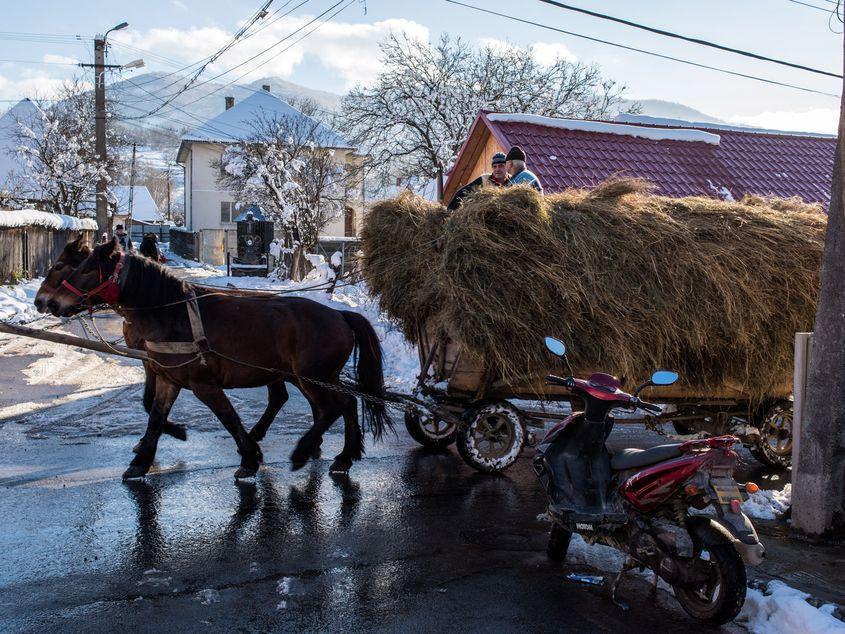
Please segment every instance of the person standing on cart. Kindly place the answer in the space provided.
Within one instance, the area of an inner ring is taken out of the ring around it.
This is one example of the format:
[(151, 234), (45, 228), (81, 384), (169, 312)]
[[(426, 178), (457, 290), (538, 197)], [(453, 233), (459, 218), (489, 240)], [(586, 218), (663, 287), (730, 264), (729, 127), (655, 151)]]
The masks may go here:
[(527, 156), (520, 146), (514, 146), (509, 151), (506, 157), (507, 170), (510, 176), (510, 185), (517, 185), (527, 184), (534, 188), (542, 195), (543, 193), (543, 188), (536, 174), (527, 169), (526, 164)]
[(453, 211), (459, 208), (464, 198), (477, 189), (485, 187), (505, 187), (511, 185), (510, 180), (506, 166), (506, 157), (504, 153), (500, 152), (496, 152), (493, 156), (491, 161), (492, 173), (485, 173), (472, 181), (457, 191), (448, 206), (449, 211)]

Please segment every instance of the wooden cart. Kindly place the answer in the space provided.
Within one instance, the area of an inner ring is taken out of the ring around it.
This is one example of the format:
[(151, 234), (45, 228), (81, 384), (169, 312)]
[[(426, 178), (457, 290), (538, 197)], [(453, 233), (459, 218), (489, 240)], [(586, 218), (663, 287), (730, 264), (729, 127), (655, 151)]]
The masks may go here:
[[(515, 385), (491, 380), (481, 364), (458, 342), (429, 328), (418, 334), (421, 372), (415, 397), (426, 403), (430, 412), (408, 411), (405, 417), (406, 428), (415, 440), (426, 447), (441, 449), (455, 442), (462, 458), (473, 467), (484, 472), (502, 471), (515, 462), (523, 446), (534, 439), (528, 428), (542, 428), (549, 421), (561, 420), (567, 416), (554, 403), (577, 401), (564, 387), (547, 385), (544, 376), (526, 376)], [(674, 438), (731, 433), (738, 436), (756, 458), (767, 465), (785, 467), (791, 464), (792, 430), (791, 385), (787, 384), (765, 402), (755, 405), (737, 386), (725, 385), (707, 394), (681, 385), (649, 388), (647, 400), (665, 405), (662, 415), (643, 415), (618, 418), (617, 424), (641, 424)], [(592, 371), (576, 368), (575, 376), (589, 376)]]

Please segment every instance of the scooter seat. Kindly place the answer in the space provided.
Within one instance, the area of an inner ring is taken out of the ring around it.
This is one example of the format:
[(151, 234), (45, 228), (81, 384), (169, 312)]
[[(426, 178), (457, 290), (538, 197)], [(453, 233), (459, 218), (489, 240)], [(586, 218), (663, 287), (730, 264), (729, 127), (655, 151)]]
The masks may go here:
[(675, 443), (656, 446), (645, 450), (632, 448), (622, 450), (614, 454), (611, 458), (611, 468), (618, 471), (645, 466), (680, 456), (681, 454), (680, 448), (683, 443)]

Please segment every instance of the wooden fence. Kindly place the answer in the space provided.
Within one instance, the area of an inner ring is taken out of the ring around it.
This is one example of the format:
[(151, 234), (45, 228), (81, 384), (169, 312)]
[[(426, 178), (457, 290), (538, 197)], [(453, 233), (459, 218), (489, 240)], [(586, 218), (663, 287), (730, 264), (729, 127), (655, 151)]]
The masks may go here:
[(186, 259), (195, 260), (197, 259), (198, 238), (199, 234), (173, 228), (170, 228), (169, 233), (169, 250)]
[(82, 235), (89, 244), (93, 245), (96, 231), (90, 230), (60, 230), (36, 226), (24, 226), (22, 227), (0, 228), (0, 283), (11, 283), (17, 280), (43, 276), (56, 260), (68, 242)]

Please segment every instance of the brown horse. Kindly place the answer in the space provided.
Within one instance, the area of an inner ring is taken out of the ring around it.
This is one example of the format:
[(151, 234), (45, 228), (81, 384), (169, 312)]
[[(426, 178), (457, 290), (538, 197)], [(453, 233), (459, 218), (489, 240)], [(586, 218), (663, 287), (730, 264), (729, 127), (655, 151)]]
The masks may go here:
[[(309, 458), (318, 454), (323, 433), (342, 415), (345, 423), (344, 447), (330, 468), (334, 472), (347, 472), (353, 461), (363, 457), (363, 435), (358, 422), (357, 400), (340, 387), (340, 373), (353, 351), (357, 352), (355, 359), (358, 391), (377, 400), (384, 396), (381, 347), (373, 328), (363, 316), (350, 311), (338, 311), (307, 299), (272, 296), (227, 295), (197, 288), (196, 293), (206, 343), (196, 352), (167, 353), (148, 349), (149, 345), (175, 342), (188, 343), (195, 339), (186, 306), (194, 289), (153, 261), (131, 254), (123, 254), (114, 240), (97, 248), (68, 278), (49, 301), (55, 313), (64, 316), (75, 314), (90, 304), (115, 303), (127, 314), (139, 339), (144, 341), (151, 358), (149, 365), (156, 378), (155, 395), (146, 432), (139, 451), (124, 474), (124, 478), (143, 477), (153, 461), (162, 427), (180, 389), (190, 389), (219, 419), (234, 438), (241, 456), (241, 464), (235, 475), (238, 479), (255, 475), (262, 457), (258, 442), (273, 419), (260, 421), (248, 434), (223, 390), (288, 382), (298, 387), (311, 405), (314, 419), (312, 428), (300, 439), (291, 456), (294, 470), (305, 465)], [(362, 404), (364, 421), (377, 439), (392, 423), (382, 402), (364, 397)]]
[[(70, 275), (91, 253), (91, 249), (81, 236), (75, 240), (68, 242), (56, 262), (47, 273), (36, 294), (34, 302), (38, 311), (43, 313), (48, 311), (53, 294)], [(268, 403), (266, 408), (253, 431), (261, 431), (260, 437), (255, 438), (261, 441), (288, 397), (283, 380), (268, 385)], [(146, 413), (150, 414), (155, 394), (156, 378), (149, 366), (149, 362), (143, 362), (145, 373), (145, 382), (142, 402)], [(144, 349), (144, 343), (133, 329), (131, 321), (125, 320), (123, 326), (123, 333), (127, 346), (140, 350)], [(187, 432), (185, 426), (168, 420), (163, 424), (162, 432), (183, 441), (187, 441)], [(140, 441), (134, 447), (133, 451), (140, 449)], [(225, 292), (244, 292), (227, 289)], [(120, 311), (118, 306), (118, 313), (125, 317)], [(59, 315), (51, 310), (55, 316)]]

